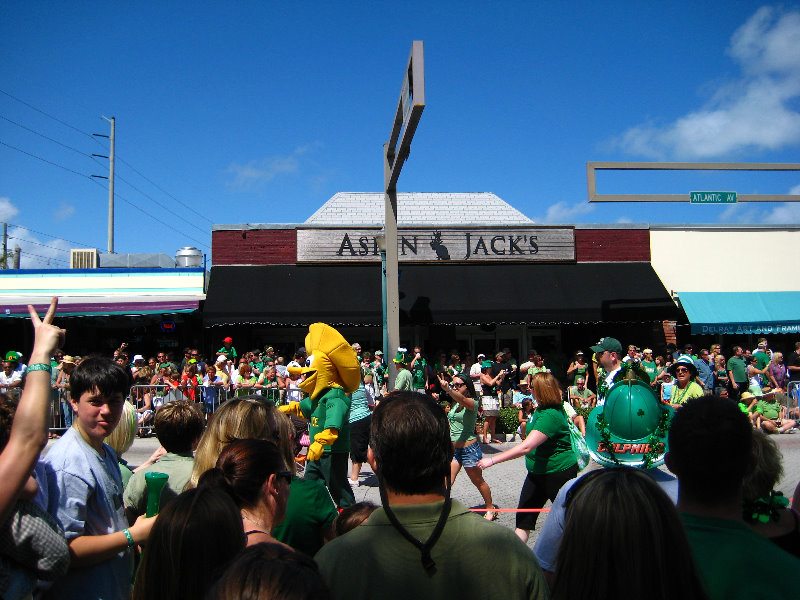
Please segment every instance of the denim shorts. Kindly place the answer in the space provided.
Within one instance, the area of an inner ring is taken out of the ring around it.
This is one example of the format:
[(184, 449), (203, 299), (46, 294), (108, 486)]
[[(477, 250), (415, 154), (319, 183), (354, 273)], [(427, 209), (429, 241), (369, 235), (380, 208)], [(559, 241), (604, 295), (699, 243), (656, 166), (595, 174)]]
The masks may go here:
[(471, 468), (476, 466), (478, 462), (482, 457), (482, 452), (479, 444), (477, 441), (468, 446), (460, 448), (458, 447), (454, 448), (454, 454), (453, 461), (459, 463), (466, 468)]

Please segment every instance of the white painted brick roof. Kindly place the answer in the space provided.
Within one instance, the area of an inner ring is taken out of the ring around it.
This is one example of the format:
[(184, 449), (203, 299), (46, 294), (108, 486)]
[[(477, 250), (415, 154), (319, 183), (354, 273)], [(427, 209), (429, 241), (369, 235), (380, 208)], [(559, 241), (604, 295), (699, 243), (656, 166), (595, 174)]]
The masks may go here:
[[(476, 224), (489, 225), (530, 224), (534, 222), (493, 193), (398, 193), (398, 226), (459, 225)], [(325, 225), (384, 226), (384, 194), (367, 192), (338, 192), (304, 222), (308, 224)]]

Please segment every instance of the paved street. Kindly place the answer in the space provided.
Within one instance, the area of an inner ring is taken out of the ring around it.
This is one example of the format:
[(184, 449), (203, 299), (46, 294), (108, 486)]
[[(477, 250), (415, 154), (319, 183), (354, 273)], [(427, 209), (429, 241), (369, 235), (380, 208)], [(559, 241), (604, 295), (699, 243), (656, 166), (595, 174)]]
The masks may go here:
[[(521, 458), (494, 466), (484, 472), (484, 476), (492, 491), (494, 503), (501, 508), (515, 508), (525, 475), (524, 459)], [(790, 497), (800, 479), (800, 433), (771, 436), (782, 450), (784, 459), (784, 476), (777, 489)], [(458, 477), (453, 488), (452, 496), (471, 508), (482, 506), (482, 498), (466, 476), (462, 471)], [(368, 500), (380, 505), (377, 479), (366, 463), (362, 471), (361, 479), (362, 485), (355, 489), (356, 501)], [(124, 456), (131, 466), (139, 465), (158, 447), (156, 438), (136, 439), (133, 446)], [(483, 447), (484, 454), (496, 453), (511, 447), (520, 440), (518, 436), (514, 442)], [(501, 513), (497, 522), (514, 529), (514, 513)], [(547, 516), (545, 512), (540, 518), (537, 529), (542, 525)], [(538, 532), (534, 532), (528, 544), (533, 545)], [(713, 459), (713, 454), (704, 448), (703, 454)], [(596, 464), (592, 462), (588, 468), (597, 468)]]

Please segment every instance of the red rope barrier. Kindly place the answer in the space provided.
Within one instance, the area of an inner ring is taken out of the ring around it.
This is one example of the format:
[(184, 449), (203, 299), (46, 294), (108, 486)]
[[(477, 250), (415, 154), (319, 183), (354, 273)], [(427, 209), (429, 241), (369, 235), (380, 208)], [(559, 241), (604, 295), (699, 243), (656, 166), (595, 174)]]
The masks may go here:
[(483, 513), (488, 511), (495, 512), (518, 513), (533, 513), (537, 512), (542, 513), (548, 512), (552, 509), (548, 508), (541, 508), (523, 509), (501, 508), (493, 508), (489, 509), (483, 508), (471, 508), (470, 511), (473, 512), (479, 512)]

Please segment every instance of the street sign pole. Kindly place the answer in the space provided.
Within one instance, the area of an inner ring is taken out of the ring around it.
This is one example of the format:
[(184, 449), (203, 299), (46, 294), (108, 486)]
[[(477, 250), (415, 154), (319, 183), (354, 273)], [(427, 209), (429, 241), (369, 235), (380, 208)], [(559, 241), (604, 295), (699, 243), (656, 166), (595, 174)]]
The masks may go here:
[[(424, 74), (424, 54), (422, 41), (414, 41), (404, 75), (399, 98), (388, 143), (383, 144), (384, 172), (386, 267), (385, 271), (386, 285), (386, 295), (385, 302), (387, 313), (384, 337), (388, 340), (388, 349), (384, 349), (387, 366), (400, 344), (399, 327), (399, 279), (397, 223), (398, 211), (396, 185), (402, 167), (409, 154), (411, 141), (425, 105)], [(396, 370), (389, 367), (387, 373), (387, 390), (393, 390)]]

